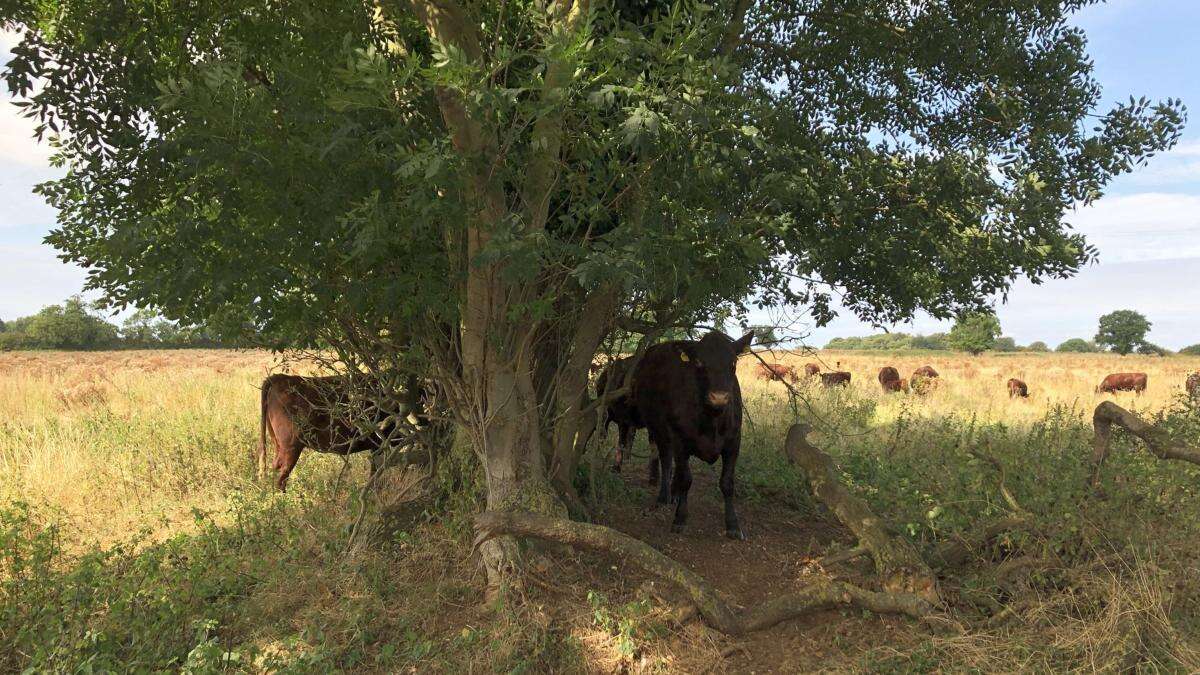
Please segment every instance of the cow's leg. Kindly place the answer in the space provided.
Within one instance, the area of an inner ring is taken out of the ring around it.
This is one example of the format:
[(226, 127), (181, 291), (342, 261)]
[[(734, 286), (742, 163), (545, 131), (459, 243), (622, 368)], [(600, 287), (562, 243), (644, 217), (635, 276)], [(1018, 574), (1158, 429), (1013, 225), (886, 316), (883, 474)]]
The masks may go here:
[(621, 472), (623, 460), (624, 456), (631, 444), (632, 428), (628, 425), (618, 423), (618, 443), (615, 452), (613, 471), (617, 473)]
[(651, 470), (653, 474), (655, 466), (658, 468), (659, 488), (657, 503), (662, 504), (671, 504), (671, 488), (673, 451), (675, 442), (669, 438), (657, 445), (658, 451), (658, 459), (652, 466)]
[(652, 454), (648, 460), (647, 471), (647, 484), (654, 487), (659, 481), (660, 473), (659, 458)]
[(732, 539), (744, 540), (745, 536), (741, 529), (735, 507), (735, 471), (736, 463), (739, 453), (739, 444), (733, 444), (722, 453), (722, 470), (719, 484), (724, 500), (726, 536)]
[(686, 454), (681, 453), (675, 458), (674, 477), (672, 483), (672, 495), (676, 504), (674, 519), (671, 528), (672, 532), (678, 533), (683, 531), (688, 517), (687, 503), (688, 495), (692, 481), (689, 464), (690, 457)]
[(277, 445), (276, 461), (274, 467), (277, 473), (276, 486), (282, 492), (286, 492), (286, 483), (299, 458), (302, 446), (297, 443), (281, 443)]

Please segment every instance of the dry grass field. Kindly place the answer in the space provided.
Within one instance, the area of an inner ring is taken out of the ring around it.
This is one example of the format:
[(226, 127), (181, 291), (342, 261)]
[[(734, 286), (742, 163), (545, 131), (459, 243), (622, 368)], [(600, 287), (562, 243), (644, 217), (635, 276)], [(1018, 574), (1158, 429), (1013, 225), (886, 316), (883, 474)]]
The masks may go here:
[[(1148, 372), (1148, 392), (1115, 399), (1189, 443), (1200, 440), (1200, 417), (1180, 396), (1186, 374), (1200, 369), (1200, 358), (1093, 355), (827, 352), (759, 354), (765, 361), (851, 371), (852, 386), (832, 391), (802, 380), (793, 403), (782, 385), (754, 378), (755, 358), (745, 356), (739, 366), (748, 419), (738, 479), (751, 541), (733, 544), (718, 536), (719, 502), (708, 467), (698, 466), (692, 529), (667, 536), (663, 512), (648, 512), (640, 467), (613, 477), (601, 455), (581, 482), (597, 492), (597, 519), (648, 541), (703, 573), (722, 575), (720, 590), (746, 603), (801, 580), (816, 557), (849, 541), (778, 452), (783, 432), (798, 416), (814, 423), (814, 439), (837, 459), (851, 487), (923, 551), (1010, 514), (993, 471), (971, 453), (984, 450), (1007, 467), (1007, 487), (1040, 524), (944, 580), (951, 607), (972, 628), (957, 636), (937, 635), (904, 620), (830, 611), (732, 642), (686, 617), (645, 577), (601, 557), (553, 553), (553, 567), (539, 567), (520, 607), (482, 607), (479, 565), (464, 554), (479, 496), (478, 474), (461, 457), (444, 462), (428, 498), (380, 512), (367, 545), (344, 550), (366, 469), (366, 459), (303, 455), (285, 496), (255, 478), (251, 453), (258, 443), (258, 382), (283, 365), (266, 352), (196, 351), (93, 353), (0, 353), (0, 670), (368, 671), (792, 672), (799, 670), (910, 672), (944, 670), (1197, 672), (1200, 629), (1200, 473), (1192, 466), (1158, 462), (1126, 440), (1106, 468), (1104, 501), (1085, 491), (1091, 410), (1105, 397), (1093, 390), (1107, 372)], [(875, 378), (880, 366), (895, 365), (904, 377), (926, 363), (941, 372), (939, 388), (923, 396), (883, 394)], [(1030, 399), (1011, 400), (1004, 384), (1012, 376), (1029, 383)], [(1030, 570), (1007, 569), (1005, 562), (1020, 559)], [(635, 455), (647, 455), (643, 436)]]

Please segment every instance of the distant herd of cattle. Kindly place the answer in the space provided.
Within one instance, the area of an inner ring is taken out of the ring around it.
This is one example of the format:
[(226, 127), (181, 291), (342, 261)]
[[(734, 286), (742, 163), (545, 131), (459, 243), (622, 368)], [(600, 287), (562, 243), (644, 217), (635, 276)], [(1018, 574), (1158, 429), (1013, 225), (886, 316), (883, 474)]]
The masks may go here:
[[(617, 358), (601, 368), (596, 379), (596, 397), (607, 396), (605, 428), (615, 422), (619, 431), (613, 469), (619, 473), (623, 460), (628, 457), (636, 430), (645, 428), (658, 454), (648, 462), (648, 482), (658, 485), (658, 504), (675, 503), (672, 531), (681, 532), (688, 518), (687, 498), (692, 481), (688, 460), (694, 456), (710, 464), (723, 460), (719, 486), (724, 499), (726, 535), (734, 539), (744, 539), (734, 504), (735, 468), (740, 448), (742, 416), (742, 397), (736, 373), (737, 358), (751, 347), (752, 332), (735, 341), (720, 332), (710, 332), (701, 339), (664, 342), (648, 348), (641, 359)], [(346, 455), (365, 450), (372, 452), (372, 471), (376, 471), (380, 433), (362, 435), (350, 423), (334, 418), (329, 412), (340, 399), (335, 378), (314, 378), (274, 374), (263, 381), (261, 397), (260, 463), (268, 460), (267, 435), (272, 439), (275, 451), (276, 486), (283, 490), (303, 448)], [(927, 392), (937, 385), (939, 374), (930, 365), (919, 368), (905, 380), (894, 367), (884, 366), (877, 377), (884, 392)], [(1148, 379), (1145, 373), (1119, 373), (1106, 376), (1096, 392), (1145, 391)], [(795, 369), (787, 365), (759, 363), (754, 373), (759, 379), (795, 383), (802, 381)], [(806, 378), (817, 378), (826, 387), (850, 385), (852, 373), (844, 371), (823, 372), (816, 363), (807, 363), (803, 370)], [(1029, 397), (1028, 386), (1014, 377), (1006, 382), (1010, 397)], [(1189, 394), (1200, 399), (1200, 372), (1188, 376), (1185, 386)], [(388, 421), (379, 419), (380, 428)]]
[[(897, 369), (891, 366), (883, 366), (878, 373), (878, 380), (884, 393), (910, 392), (925, 393), (937, 385), (939, 374), (933, 367), (926, 365), (915, 370), (909, 379), (901, 378)], [(1117, 373), (1106, 376), (1096, 389), (1096, 393), (1114, 393), (1118, 391), (1131, 391), (1137, 393), (1145, 391), (1148, 379), (1146, 373)], [(793, 367), (781, 364), (759, 363), (755, 371), (756, 378), (763, 380), (796, 383), (802, 379)], [(822, 372), (819, 365), (811, 362), (804, 365), (805, 377), (819, 377), (822, 384), (827, 387), (848, 385), (851, 381), (851, 373), (844, 371)], [(1011, 398), (1028, 398), (1029, 390), (1025, 382), (1016, 378), (1010, 378), (1005, 385)], [(1188, 376), (1184, 387), (1190, 396), (1200, 398), (1200, 371)]]

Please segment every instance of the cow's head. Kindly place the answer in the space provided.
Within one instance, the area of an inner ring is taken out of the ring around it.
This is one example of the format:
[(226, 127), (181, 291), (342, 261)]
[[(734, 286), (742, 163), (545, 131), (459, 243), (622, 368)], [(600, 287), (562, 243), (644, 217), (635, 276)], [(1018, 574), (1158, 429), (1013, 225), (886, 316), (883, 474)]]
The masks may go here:
[(737, 384), (736, 375), (736, 364), (738, 356), (748, 349), (753, 338), (753, 333), (748, 333), (736, 341), (716, 330), (705, 335), (700, 341), (689, 344), (681, 354), (681, 359), (695, 369), (702, 389), (700, 393), (706, 405), (713, 408), (723, 408), (733, 400), (733, 392)]

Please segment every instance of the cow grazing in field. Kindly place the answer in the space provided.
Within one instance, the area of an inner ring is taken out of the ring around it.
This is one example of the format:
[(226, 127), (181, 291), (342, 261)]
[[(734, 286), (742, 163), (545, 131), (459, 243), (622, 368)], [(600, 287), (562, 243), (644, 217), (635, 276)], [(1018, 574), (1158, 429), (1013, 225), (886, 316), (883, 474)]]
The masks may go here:
[[(365, 403), (351, 407), (348, 402), (344, 379), (339, 377), (305, 377), (273, 373), (262, 382), (259, 456), (260, 468), (264, 468), (268, 457), (266, 441), (268, 432), (275, 445), (276, 486), (283, 491), (303, 449), (340, 454), (350, 454), (365, 451), (371, 452), (371, 470), (373, 475), (379, 468), (381, 438), (378, 432), (389, 420), (389, 415)], [(356, 420), (344, 418), (342, 414), (351, 416), (362, 415), (375, 427), (373, 432), (363, 433), (353, 424)]]
[(1015, 378), (1010, 378), (1007, 382), (1007, 386), (1010, 398), (1025, 398), (1029, 397), (1027, 385), (1022, 380)]
[(900, 386), (901, 379), (897, 370), (894, 367), (888, 366), (881, 368), (878, 375), (878, 379), (884, 392), (897, 392), (901, 391)]
[(837, 371), (839, 372), (821, 373), (820, 375), (822, 383), (825, 387), (842, 386), (848, 386), (851, 381), (851, 373), (843, 371)]
[(804, 369), (806, 376), (811, 377), (818, 375), (822, 372), (818, 364), (812, 363), (805, 363)]
[(1196, 372), (1188, 375), (1185, 384), (1185, 390), (1191, 398), (1200, 399), (1200, 372)]
[(929, 365), (925, 365), (914, 371), (913, 378), (922, 377), (930, 379), (935, 379), (940, 377), (937, 371)]
[[(607, 416), (604, 428), (606, 434), (609, 423), (616, 423), (618, 427), (618, 442), (614, 458), (613, 471), (620, 473), (624, 456), (631, 452), (632, 442), (637, 429), (645, 427), (641, 421), (631, 395), (625, 394), (609, 402), (606, 407)], [(602, 396), (610, 389), (615, 391), (623, 386), (628, 372), (633, 363), (632, 358), (621, 358), (615, 360), (602, 370), (596, 381), (597, 396)]]
[[(750, 332), (736, 341), (715, 330), (698, 341), (675, 341), (658, 344), (648, 349), (633, 374), (633, 397), (638, 413), (658, 451), (658, 461), (651, 460), (651, 475), (659, 477), (658, 503), (668, 503), (672, 497), (676, 505), (671, 531), (682, 532), (688, 516), (687, 501), (692, 478), (688, 462), (693, 455), (710, 464), (721, 458), (722, 467), (719, 485), (724, 498), (726, 536), (736, 539), (744, 539), (734, 505), (734, 475), (741, 442), (742, 400), (736, 370), (737, 357), (748, 349), (754, 334)], [(669, 489), (666, 477), (674, 469)]]
[(1096, 393), (1114, 393), (1118, 391), (1132, 391), (1138, 394), (1146, 390), (1148, 377), (1145, 373), (1116, 373), (1106, 376), (1100, 385), (1096, 388)]
[(937, 371), (930, 366), (926, 365), (915, 370), (910, 379), (912, 391), (920, 396), (930, 392), (937, 387), (939, 375)]
[(788, 381), (795, 382), (797, 379), (796, 373), (793, 367), (782, 364), (774, 364), (758, 363), (755, 372), (756, 379), (771, 381)]

